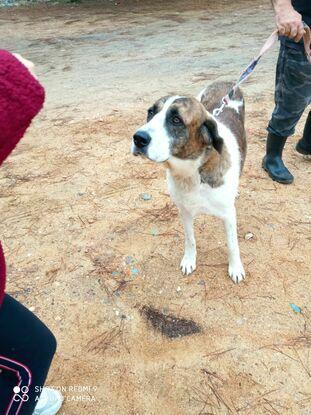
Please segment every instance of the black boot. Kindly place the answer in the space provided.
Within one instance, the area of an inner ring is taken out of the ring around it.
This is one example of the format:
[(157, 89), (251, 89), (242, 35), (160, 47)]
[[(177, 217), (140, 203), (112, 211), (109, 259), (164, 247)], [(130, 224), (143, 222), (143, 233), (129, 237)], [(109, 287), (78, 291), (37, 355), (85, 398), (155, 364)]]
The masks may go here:
[(309, 112), (304, 129), (303, 136), (298, 142), (296, 146), (296, 150), (300, 153), (304, 155), (311, 155), (311, 112)]
[(293, 182), (294, 178), (293, 176), (285, 166), (282, 160), (282, 154), (287, 138), (279, 136), (269, 133), (267, 138), (266, 149), (266, 154), (263, 160), (262, 166), (268, 173), (271, 178), (276, 181), (283, 184), (289, 184)]

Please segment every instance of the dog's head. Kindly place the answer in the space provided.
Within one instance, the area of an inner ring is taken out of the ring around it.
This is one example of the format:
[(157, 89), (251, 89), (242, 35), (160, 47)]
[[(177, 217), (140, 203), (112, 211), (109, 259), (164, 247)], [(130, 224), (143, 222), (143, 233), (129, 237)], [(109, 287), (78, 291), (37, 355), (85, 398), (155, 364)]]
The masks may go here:
[(156, 162), (163, 162), (168, 160), (173, 156), (182, 159), (195, 159), (201, 155), (203, 151), (215, 149), (221, 154), (223, 141), (218, 132), (216, 122), (212, 116), (197, 99), (193, 97), (177, 96), (167, 96), (155, 102), (155, 104), (148, 110), (147, 123), (137, 130), (133, 137), (132, 148), (133, 155), (142, 155)]

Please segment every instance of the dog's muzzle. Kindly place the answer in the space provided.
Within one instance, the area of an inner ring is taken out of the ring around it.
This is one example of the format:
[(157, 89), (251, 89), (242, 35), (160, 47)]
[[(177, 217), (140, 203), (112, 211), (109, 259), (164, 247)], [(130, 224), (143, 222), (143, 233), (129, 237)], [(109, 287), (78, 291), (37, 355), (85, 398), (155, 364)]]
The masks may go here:
[(138, 131), (134, 134), (133, 139), (133, 145), (134, 143), (133, 150), (133, 154), (135, 155), (142, 154), (146, 154), (146, 151), (151, 139), (150, 135), (148, 133), (144, 131)]

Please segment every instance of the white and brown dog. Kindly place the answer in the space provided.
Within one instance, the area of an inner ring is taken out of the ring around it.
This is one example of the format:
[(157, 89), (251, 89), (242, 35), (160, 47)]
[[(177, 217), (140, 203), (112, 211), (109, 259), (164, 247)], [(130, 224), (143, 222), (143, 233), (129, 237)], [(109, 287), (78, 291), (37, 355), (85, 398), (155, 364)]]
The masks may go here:
[(153, 161), (160, 163), (166, 163), (169, 193), (179, 209), (185, 232), (185, 252), (180, 265), (183, 273), (188, 275), (196, 269), (196, 245), (193, 226), (194, 217), (201, 213), (207, 213), (221, 218), (224, 222), (226, 231), (229, 254), (229, 275), (236, 284), (245, 278), (245, 272), (241, 261), (238, 242), (235, 200), (238, 190), (239, 180), (246, 154), (246, 139), (244, 125), (244, 101), (242, 93), (239, 88), (221, 114), (216, 119), (212, 114), (213, 110), (221, 105), (221, 101), (233, 84), (222, 82), (216, 82), (201, 92), (197, 98), (189, 96), (167, 96), (159, 100), (148, 110), (147, 123), (137, 130), (133, 137), (132, 150), (133, 155), (142, 155)]

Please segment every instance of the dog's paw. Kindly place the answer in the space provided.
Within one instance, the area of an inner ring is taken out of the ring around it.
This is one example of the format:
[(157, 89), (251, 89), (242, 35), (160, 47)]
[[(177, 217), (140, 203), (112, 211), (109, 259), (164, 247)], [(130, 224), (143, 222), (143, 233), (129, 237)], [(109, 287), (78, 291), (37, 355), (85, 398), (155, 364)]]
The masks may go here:
[(233, 281), (235, 284), (239, 283), (243, 280), (245, 279), (245, 271), (243, 266), (241, 262), (237, 263), (231, 264), (229, 264), (228, 272), (230, 277)]
[(180, 267), (184, 275), (188, 275), (192, 273), (196, 268), (196, 258), (192, 256), (186, 255), (185, 254), (180, 264)]

